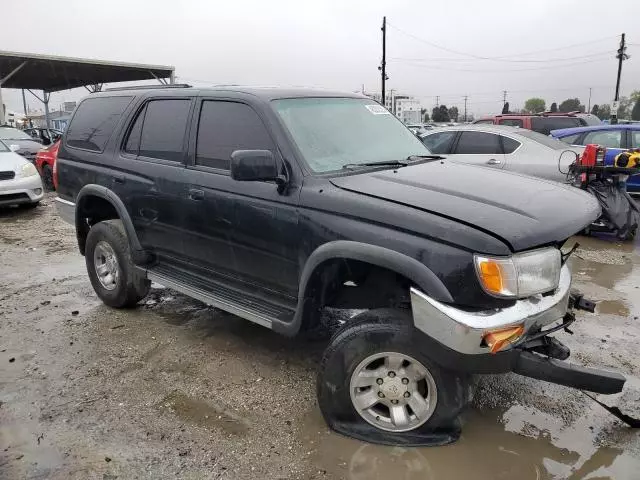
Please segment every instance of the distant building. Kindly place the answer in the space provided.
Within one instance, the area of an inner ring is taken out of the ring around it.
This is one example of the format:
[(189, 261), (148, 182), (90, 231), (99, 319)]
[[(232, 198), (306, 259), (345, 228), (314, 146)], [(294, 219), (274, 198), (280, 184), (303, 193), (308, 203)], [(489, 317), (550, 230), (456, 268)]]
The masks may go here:
[[(385, 107), (397, 117), (406, 124), (415, 124), (422, 123), (421, 112), (421, 106), (420, 101), (413, 97), (405, 95), (396, 94), (392, 88), (385, 96)], [(368, 94), (373, 99), (381, 103), (381, 94), (378, 93)]]
[[(65, 130), (67, 125), (76, 106), (76, 101), (62, 103), (61, 110), (56, 111), (52, 111), (49, 113), (50, 127), (51, 128), (63, 131)], [(43, 112), (36, 115), (29, 115), (29, 118), (34, 127), (46, 127), (46, 118)]]

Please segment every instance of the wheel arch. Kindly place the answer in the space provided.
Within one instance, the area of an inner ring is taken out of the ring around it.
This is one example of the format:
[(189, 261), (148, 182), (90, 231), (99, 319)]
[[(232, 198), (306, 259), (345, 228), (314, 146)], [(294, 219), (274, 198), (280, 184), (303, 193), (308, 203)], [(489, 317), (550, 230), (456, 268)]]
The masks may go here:
[(321, 245), (308, 257), (300, 277), (298, 299), (296, 313), (292, 322), (286, 323), (273, 323), (274, 330), (289, 336), (293, 336), (315, 322), (315, 318), (318, 308), (318, 297), (323, 293), (317, 289), (323, 284), (322, 277), (327, 268), (337, 261), (357, 261), (378, 268), (395, 273), (405, 278), (433, 298), (443, 302), (452, 302), (453, 298), (448, 290), (439, 278), (426, 266), (417, 260), (402, 253), (379, 246), (352, 241), (338, 240)]
[(119, 218), (122, 222), (130, 244), (132, 254), (135, 260), (145, 253), (140, 243), (129, 214), (123, 202), (114, 192), (104, 186), (93, 184), (87, 184), (79, 192), (76, 198), (75, 220), (76, 232), (80, 253), (84, 255), (87, 236), (92, 224), (105, 220)]

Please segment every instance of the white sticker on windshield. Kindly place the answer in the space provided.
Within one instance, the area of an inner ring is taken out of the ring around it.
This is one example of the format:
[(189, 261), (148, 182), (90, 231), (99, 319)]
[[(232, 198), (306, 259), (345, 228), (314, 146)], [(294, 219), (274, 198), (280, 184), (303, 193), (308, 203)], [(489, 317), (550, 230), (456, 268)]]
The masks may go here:
[(384, 107), (380, 105), (376, 104), (368, 104), (364, 106), (373, 114), (377, 115), (381, 115), (390, 114), (390, 112)]

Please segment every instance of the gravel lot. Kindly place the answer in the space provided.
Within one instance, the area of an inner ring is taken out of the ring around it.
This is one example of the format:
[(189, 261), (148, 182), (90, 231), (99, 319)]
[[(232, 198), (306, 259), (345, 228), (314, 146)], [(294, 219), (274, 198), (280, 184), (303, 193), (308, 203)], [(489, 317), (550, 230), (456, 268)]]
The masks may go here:
[[(132, 478), (237, 479), (441, 479), (640, 478), (640, 436), (577, 391), (511, 375), (480, 378), (474, 406), (466, 413), (462, 440), (453, 446), (429, 449), (388, 448), (365, 444), (328, 432), (315, 403), (315, 369), (326, 341), (320, 339), (290, 340), (157, 285), (136, 310), (114, 311), (98, 301), (86, 276), (84, 258), (78, 254), (73, 229), (57, 216), (50, 196), (35, 210), (0, 209), (0, 479), (44, 478), (63, 479), (128, 479)], [(598, 315), (580, 313), (572, 335), (558, 335), (573, 350), (573, 362), (615, 368), (630, 377), (623, 394), (599, 398), (640, 418), (640, 247), (592, 238), (577, 238), (582, 245), (572, 260), (577, 287), (600, 302)]]

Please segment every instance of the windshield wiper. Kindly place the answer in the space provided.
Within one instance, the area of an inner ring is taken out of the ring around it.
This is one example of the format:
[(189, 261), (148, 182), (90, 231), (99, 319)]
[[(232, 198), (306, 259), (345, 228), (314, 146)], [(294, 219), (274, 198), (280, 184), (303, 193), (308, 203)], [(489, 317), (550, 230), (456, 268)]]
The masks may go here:
[(439, 155), (427, 154), (429, 155), (411, 155), (406, 158), (406, 160), (411, 161), (415, 161), (423, 159), (435, 160), (439, 160), (447, 158)]
[(398, 167), (396, 168), (404, 167), (408, 165), (407, 161), (392, 160), (388, 161), (371, 162), (363, 163), (354, 163), (346, 164), (341, 167), (344, 169), (348, 169), (360, 167), (374, 167), (381, 166)]

